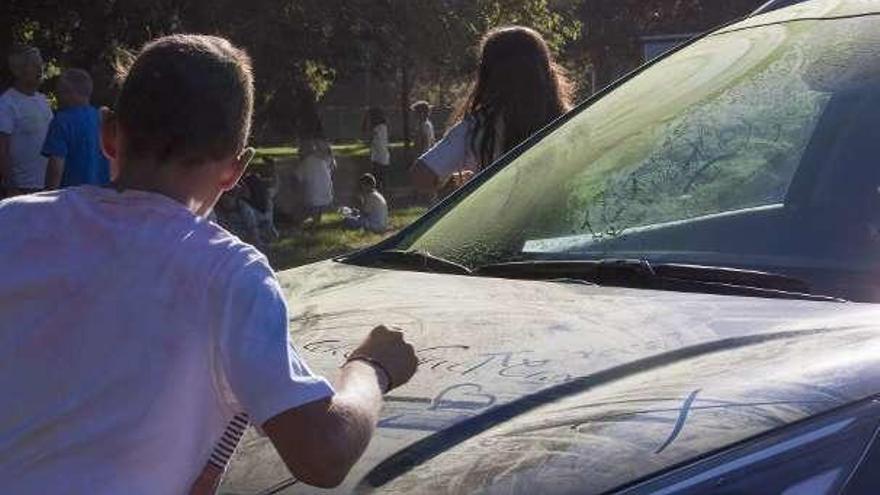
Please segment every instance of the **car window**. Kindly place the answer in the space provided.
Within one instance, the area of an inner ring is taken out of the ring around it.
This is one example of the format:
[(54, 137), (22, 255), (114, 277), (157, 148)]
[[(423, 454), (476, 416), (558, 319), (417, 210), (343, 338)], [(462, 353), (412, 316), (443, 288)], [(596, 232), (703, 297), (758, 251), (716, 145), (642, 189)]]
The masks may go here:
[(872, 494), (880, 484), (880, 471), (877, 470), (877, 466), (880, 465), (880, 427), (874, 433), (870, 445), (865, 454), (860, 460), (855, 471), (846, 482), (844, 494), (848, 495), (865, 495)]
[[(819, 270), (880, 271), (878, 215), (859, 215), (853, 210), (879, 210), (875, 157), (880, 151), (880, 115), (874, 109), (880, 102), (880, 56), (880, 20), (873, 16), (848, 19), (790, 22), (713, 35), (667, 57), (579, 113), (430, 222), (401, 239), (398, 248), (425, 251), (470, 267), (516, 260), (627, 257), (763, 269), (812, 277), (829, 292), (836, 286), (817, 275)], [(827, 209), (829, 197), (842, 208)], [(848, 242), (828, 242), (838, 236)]]

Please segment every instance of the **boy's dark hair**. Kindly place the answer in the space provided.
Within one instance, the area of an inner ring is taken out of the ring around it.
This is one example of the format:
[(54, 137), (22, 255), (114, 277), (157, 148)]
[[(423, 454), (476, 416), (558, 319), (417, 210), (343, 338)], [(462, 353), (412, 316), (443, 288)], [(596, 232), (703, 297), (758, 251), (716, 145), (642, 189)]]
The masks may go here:
[(368, 187), (374, 190), (377, 186), (377, 181), (374, 175), (370, 173), (365, 173), (360, 177), (359, 181), (359, 185)]
[(65, 81), (75, 93), (84, 98), (90, 98), (93, 91), (93, 81), (89, 73), (82, 69), (72, 68), (66, 70), (61, 74), (60, 79)]
[(10, 68), (19, 64), (20, 64), (29, 57), (35, 56), (42, 58), (40, 50), (36, 47), (24, 44), (14, 44), (11, 48), (7, 60)]
[(203, 35), (172, 35), (153, 40), (145, 45), (126, 74), (116, 105), (118, 121), (125, 137), (125, 160), (152, 162), (159, 164), (174, 163), (194, 167), (209, 160), (220, 160), (240, 152), (247, 142), (250, 131), (254, 94), (251, 60), (246, 53), (223, 38)]

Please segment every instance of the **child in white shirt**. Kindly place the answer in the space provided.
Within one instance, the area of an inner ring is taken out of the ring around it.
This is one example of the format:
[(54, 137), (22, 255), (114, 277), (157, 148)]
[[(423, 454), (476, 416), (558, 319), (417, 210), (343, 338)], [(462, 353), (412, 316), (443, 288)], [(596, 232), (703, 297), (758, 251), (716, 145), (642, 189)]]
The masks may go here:
[(375, 233), (382, 233), (386, 231), (388, 227), (388, 209), (386, 200), (376, 188), (376, 180), (371, 174), (367, 173), (362, 176), (359, 181), (359, 186), (361, 193), (362, 201), (362, 209), (343, 209), (344, 224), (347, 228), (354, 229), (363, 229)]
[(301, 137), (300, 142), (300, 151), (301, 161), (295, 175), (303, 186), (304, 201), (307, 219), (312, 219), (312, 226), (320, 223), (323, 212), (332, 204), (334, 199), (333, 188), (333, 174), (336, 168), (336, 162), (329, 143), (325, 139), (318, 137)]
[(436, 141), (434, 128), (430, 119), (431, 105), (426, 101), (418, 101), (411, 106), (411, 110), (415, 113), (416, 119), (416, 128), (414, 144), (415, 151), (419, 157), (434, 145)]
[(369, 110), (368, 115), (368, 123), (371, 135), (370, 146), (370, 157), (372, 165), (372, 171), (376, 181), (376, 188), (380, 191), (384, 191), (386, 186), (386, 179), (387, 171), (391, 164), (387, 121), (382, 108), (373, 107)]

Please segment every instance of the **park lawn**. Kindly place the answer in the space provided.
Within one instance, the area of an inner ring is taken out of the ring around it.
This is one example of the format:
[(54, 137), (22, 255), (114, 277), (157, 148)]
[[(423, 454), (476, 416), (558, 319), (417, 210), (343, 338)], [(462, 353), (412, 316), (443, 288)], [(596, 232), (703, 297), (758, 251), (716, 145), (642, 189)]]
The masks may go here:
[(341, 214), (334, 212), (325, 214), (320, 225), (313, 229), (302, 230), (293, 226), (278, 225), (281, 238), (269, 246), (266, 253), (272, 267), (276, 270), (283, 270), (319, 261), (349, 253), (376, 243), (410, 224), (424, 213), (426, 209), (418, 207), (389, 211), (389, 231), (384, 234), (375, 234), (357, 230), (343, 230)]
[(291, 146), (278, 146), (276, 147), (260, 147), (256, 148), (256, 158), (260, 159), (268, 157), (273, 158), (285, 158), (297, 156), (298, 148)]
[[(366, 143), (360, 142), (355, 143), (339, 144), (331, 146), (335, 155), (340, 158), (369, 158), (370, 148)], [(259, 161), (263, 158), (295, 158), (298, 152), (296, 147), (290, 145), (288, 146), (258, 147), (256, 157)], [(390, 151), (401, 151), (404, 147), (403, 142), (394, 142), (389, 145)]]

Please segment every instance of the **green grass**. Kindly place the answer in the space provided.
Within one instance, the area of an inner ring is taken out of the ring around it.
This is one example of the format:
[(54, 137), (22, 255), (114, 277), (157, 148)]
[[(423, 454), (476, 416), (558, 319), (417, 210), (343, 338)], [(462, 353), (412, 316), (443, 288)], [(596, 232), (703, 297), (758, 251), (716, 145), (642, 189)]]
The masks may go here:
[(314, 228), (304, 230), (291, 226), (278, 226), (282, 238), (270, 245), (266, 253), (273, 268), (277, 270), (283, 270), (345, 254), (371, 245), (391, 235), (412, 222), (425, 212), (424, 208), (414, 207), (389, 212), (389, 231), (384, 234), (375, 234), (357, 230), (345, 230), (342, 226), (342, 217), (336, 212), (325, 214), (320, 225)]
[[(361, 141), (356, 143), (341, 144), (332, 146), (334, 152), (337, 157), (348, 158), (368, 158), (370, 153), (369, 146)], [(277, 158), (295, 158), (298, 152), (297, 147), (291, 146), (258, 147), (256, 158), (261, 159), (266, 157)], [(403, 142), (395, 142), (388, 145), (392, 152), (401, 151), (404, 147)]]
[[(278, 224), (281, 238), (267, 247), (266, 253), (274, 269), (282, 270), (338, 256), (372, 245), (394, 233), (412, 222), (425, 212), (425, 208), (413, 207), (389, 211), (389, 231), (382, 235), (343, 229), (341, 216), (337, 213), (328, 213), (323, 216), (321, 224), (314, 228), (302, 230), (299, 226)], [(264, 158), (297, 159), (297, 148), (292, 146), (259, 147), (253, 165), (258, 171), (264, 164)], [(337, 159), (368, 160), (370, 151), (365, 143), (349, 143), (332, 146)], [(403, 144), (398, 142), (390, 145), (392, 152), (402, 154)]]
[(276, 158), (280, 158), (293, 157), (297, 155), (298, 151), (297, 147), (287, 146), (282, 146), (278, 147), (265, 147), (257, 148), (257, 152), (256, 157), (259, 158), (269, 157)]

